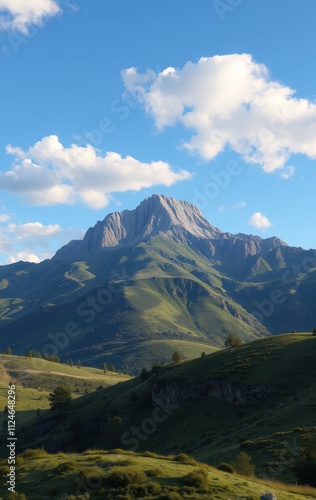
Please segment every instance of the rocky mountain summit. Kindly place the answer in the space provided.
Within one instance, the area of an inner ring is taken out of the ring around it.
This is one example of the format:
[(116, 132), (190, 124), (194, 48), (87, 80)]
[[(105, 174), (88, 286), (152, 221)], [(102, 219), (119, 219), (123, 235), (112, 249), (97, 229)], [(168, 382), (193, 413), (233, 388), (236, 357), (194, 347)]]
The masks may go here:
[[(293, 330), (310, 332), (316, 325), (316, 312), (314, 306), (316, 275), (316, 251), (290, 247), (277, 237), (263, 239), (258, 236), (223, 232), (211, 224), (193, 204), (163, 195), (154, 195), (145, 199), (135, 209), (111, 213), (88, 229), (83, 239), (71, 241), (56, 252), (55, 256), (38, 264), (22, 262), (0, 267), (0, 349), (9, 346), (21, 354), (31, 348), (41, 350), (49, 346), (64, 356), (85, 360), (92, 364), (98, 364), (102, 355), (105, 361), (116, 363), (137, 370), (140, 356), (144, 356), (144, 364), (157, 358), (168, 359), (176, 342), (191, 355), (207, 348), (221, 347), (228, 333), (235, 331), (246, 341)], [(68, 335), (70, 324), (77, 335)], [(131, 355), (131, 344), (137, 346)]]
[(83, 240), (74, 240), (59, 250), (53, 258), (67, 260), (75, 257), (82, 258), (102, 250), (109, 251), (130, 247), (149, 240), (158, 235), (164, 235), (182, 244), (190, 246), (197, 246), (205, 254), (213, 256), (220, 251), (234, 259), (239, 252), (244, 257), (262, 252), (266, 252), (272, 249), (286, 244), (276, 237), (265, 239), (256, 236), (241, 234), (234, 235), (223, 232), (209, 223), (203, 216), (199, 209), (191, 203), (162, 195), (155, 194), (143, 200), (137, 208), (108, 214), (103, 221), (98, 221), (94, 227), (88, 229)]

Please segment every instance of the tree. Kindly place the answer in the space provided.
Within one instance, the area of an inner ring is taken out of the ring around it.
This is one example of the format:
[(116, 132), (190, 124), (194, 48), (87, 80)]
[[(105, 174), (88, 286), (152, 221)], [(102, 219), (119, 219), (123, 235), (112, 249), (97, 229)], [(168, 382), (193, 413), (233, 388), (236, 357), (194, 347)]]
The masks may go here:
[(71, 400), (72, 398), (71, 392), (69, 388), (61, 385), (55, 388), (53, 392), (49, 394), (49, 398), (50, 404), (52, 410), (59, 410), (61, 413), (61, 410), (65, 408)]
[(299, 484), (307, 484), (313, 487), (316, 487), (316, 446), (314, 442), (310, 438), (305, 448), (301, 452), (299, 456), (294, 465), (293, 470), (296, 476), (297, 480)]
[(9, 347), (7, 347), (6, 352), (7, 355), (12, 355), (12, 349)]
[(78, 358), (77, 363), (77, 367), (80, 368), (81, 368), (81, 362)]
[(240, 452), (235, 458), (235, 459), (231, 464), (234, 470), (239, 474), (246, 476), (253, 476), (255, 472), (255, 465), (251, 463), (251, 456), (244, 452)]
[(109, 367), (109, 371), (114, 372), (115, 372), (115, 367), (113, 363), (110, 363)]
[(231, 350), (239, 347), (242, 345), (242, 341), (240, 337), (235, 333), (230, 333), (227, 337), (225, 341), (225, 346), (229, 348), (229, 350)]
[(316, 336), (316, 329), (315, 327), (312, 331), (313, 336)]
[(107, 366), (106, 362), (103, 362), (102, 368), (105, 374), (107, 371)]
[(33, 352), (30, 348), (27, 352), (27, 356), (28, 358), (32, 358), (33, 356)]
[(174, 352), (172, 356), (172, 361), (176, 364), (182, 361), (182, 358), (179, 352), (177, 350), (175, 351)]
[(144, 367), (141, 372), (140, 378), (141, 382), (142, 382), (146, 381), (149, 377), (149, 373), (147, 371), (145, 367)]

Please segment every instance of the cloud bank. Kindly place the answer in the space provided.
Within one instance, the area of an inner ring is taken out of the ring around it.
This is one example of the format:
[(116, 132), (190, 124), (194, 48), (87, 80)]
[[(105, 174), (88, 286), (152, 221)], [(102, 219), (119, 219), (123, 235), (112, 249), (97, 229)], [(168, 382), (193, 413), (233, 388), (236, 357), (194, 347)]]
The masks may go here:
[(63, 146), (55, 134), (44, 138), (25, 151), (18, 147), (6, 146), (7, 153), (14, 157), (14, 164), (10, 170), (0, 173), (0, 185), (2, 189), (21, 195), (29, 202), (36, 205), (72, 204), (81, 202), (94, 209), (100, 209), (107, 205), (113, 192), (137, 191), (157, 185), (170, 186), (179, 181), (187, 180), (192, 176), (188, 171), (182, 170), (175, 172), (168, 163), (160, 161), (154, 161), (150, 163), (144, 163), (130, 156), (123, 158), (120, 154), (113, 152), (107, 152), (103, 157), (91, 144), (84, 147), (73, 144), (68, 148)]
[(26, 34), (30, 25), (40, 26), (48, 18), (55, 16), (61, 12), (61, 10), (56, 0), (0, 0), (0, 30), (12, 30)]
[(70, 239), (82, 237), (82, 231), (70, 229), (63, 229), (59, 224), (45, 225), (39, 222), (33, 222), (21, 224), (9, 223), (10, 216), (3, 214), (3, 216), (0, 215), (0, 254), (6, 255), (6, 260), (0, 264), (6, 263), (10, 264), (21, 260), (33, 262), (39, 262), (45, 258), (49, 258), (56, 252), (53, 248), (55, 243), (59, 245), (65, 244)]
[(280, 170), (284, 179), (293, 174), (293, 168), (286, 165), (291, 155), (299, 153), (311, 158), (316, 158), (316, 104), (308, 100), (297, 98), (294, 90), (272, 79), (266, 66), (256, 63), (249, 54), (232, 54), (199, 59), (198, 63), (188, 62), (180, 69), (170, 67), (156, 74), (151, 72), (141, 73), (135, 68), (130, 68), (123, 71), (122, 76), (126, 90), (133, 95), (153, 118), (157, 129), (161, 130), (168, 126), (174, 126), (179, 123), (192, 134), (189, 140), (183, 142), (183, 147), (192, 152), (197, 153), (206, 160), (212, 160), (227, 147), (235, 151), (248, 163), (260, 165), (266, 173)]

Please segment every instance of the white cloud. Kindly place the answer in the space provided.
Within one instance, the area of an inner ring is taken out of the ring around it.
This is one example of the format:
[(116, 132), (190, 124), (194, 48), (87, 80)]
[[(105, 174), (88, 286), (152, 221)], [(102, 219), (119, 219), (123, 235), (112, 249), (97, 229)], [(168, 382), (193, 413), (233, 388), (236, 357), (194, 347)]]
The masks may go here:
[(17, 252), (13, 255), (10, 255), (7, 260), (7, 264), (12, 264), (16, 262), (23, 261), (29, 262), (38, 263), (41, 261), (40, 257), (34, 253), (30, 253), (21, 251), (22, 252)]
[(235, 210), (245, 208), (247, 205), (247, 203), (243, 201), (241, 201), (235, 204), (236, 205), (231, 206), (227, 204), (222, 205), (218, 208), (218, 212), (223, 212), (227, 210)]
[(29, 223), (19, 225), (13, 224), (9, 224), (7, 228), (7, 233), (14, 233), (17, 240), (21, 239), (25, 240), (27, 238), (45, 238), (60, 234), (62, 230), (59, 224), (45, 226), (39, 222)]
[(264, 230), (267, 229), (272, 226), (272, 224), (265, 215), (264, 215), (260, 212), (255, 212), (250, 218), (248, 222), (248, 224), (258, 229)]
[[(1, 227), (0, 240), (0, 255), (6, 256), (5, 263), (12, 263), (21, 260), (34, 262), (38, 262), (46, 258), (50, 258), (56, 251), (56, 247), (60, 247), (63, 244), (67, 243), (70, 239), (81, 238), (83, 234), (81, 231), (71, 229), (63, 230), (59, 224), (47, 225), (46, 226), (39, 222), (29, 222), (31, 223), (16, 224), (10, 223)], [(0, 261), (0, 264), (4, 263)]]
[(0, 0), (0, 29), (17, 31), (26, 34), (30, 25), (40, 26), (47, 18), (55, 16), (61, 12), (61, 10), (56, 0)]
[(7, 214), (0, 214), (0, 223), (7, 222), (10, 218), (11, 217)]
[(233, 206), (233, 209), (241, 209), (246, 207), (247, 205), (247, 203), (243, 201), (241, 201), (237, 203)]
[[(294, 90), (272, 79), (267, 68), (261, 64), (257, 64), (249, 54), (233, 54), (199, 59), (197, 63), (187, 62), (182, 69), (169, 68), (156, 74), (147, 72), (143, 74), (133, 67), (123, 71), (122, 76), (126, 91), (134, 95), (154, 119), (158, 130), (181, 123), (186, 129), (193, 132), (189, 140), (182, 145), (188, 150), (199, 153), (205, 160), (212, 160), (228, 146), (243, 157), (246, 162), (261, 165), (265, 172), (272, 172), (284, 168), (291, 155), (300, 153), (310, 158), (316, 158), (316, 104), (306, 99), (296, 98)], [(290, 168), (283, 176), (288, 177), (293, 173)]]
[(218, 206), (218, 212), (222, 213), (223, 212), (228, 209), (229, 209), (229, 205), (225, 204), (223, 206), (222, 204), (219, 208)]
[(143, 163), (130, 156), (123, 158), (120, 154), (113, 152), (107, 152), (103, 157), (91, 144), (83, 147), (74, 144), (67, 148), (60, 143), (57, 136), (53, 135), (44, 138), (25, 151), (17, 147), (7, 146), (7, 153), (15, 157), (14, 167), (0, 175), (0, 184), (2, 189), (19, 194), (35, 205), (73, 204), (80, 201), (92, 208), (99, 209), (107, 205), (112, 192), (137, 191), (143, 188), (159, 185), (170, 186), (179, 181), (188, 179), (192, 176), (188, 171), (182, 170), (175, 172), (168, 163), (160, 161), (154, 161), (150, 163)]

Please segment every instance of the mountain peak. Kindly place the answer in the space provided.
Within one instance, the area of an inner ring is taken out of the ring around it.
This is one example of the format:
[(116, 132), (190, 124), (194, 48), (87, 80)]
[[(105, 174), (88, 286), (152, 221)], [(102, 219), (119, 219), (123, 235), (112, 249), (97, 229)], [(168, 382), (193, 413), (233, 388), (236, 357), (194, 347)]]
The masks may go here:
[(79, 257), (103, 250), (113, 250), (134, 245), (147, 240), (159, 234), (165, 234), (183, 243), (194, 238), (212, 239), (218, 237), (222, 234), (220, 230), (212, 226), (203, 216), (199, 209), (191, 203), (163, 195), (156, 194), (144, 199), (139, 206), (132, 210), (125, 210), (108, 214), (105, 218), (87, 231), (82, 241), (72, 241), (56, 253), (55, 257), (65, 258), (74, 253)]
[(159, 194), (155, 194), (144, 199), (135, 209), (109, 213), (102, 221), (98, 221), (95, 226), (88, 229), (82, 241), (75, 240), (63, 247), (55, 254), (55, 258), (66, 260), (81, 259), (87, 256), (100, 251), (111, 251), (136, 245), (142, 242), (146, 242), (158, 235), (164, 235), (180, 243), (197, 249), (207, 256), (215, 255), (214, 241), (217, 241), (216, 247), (222, 252), (229, 253), (233, 252), (233, 260), (237, 262), (240, 255), (252, 255), (262, 252), (266, 252), (276, 247), (286, 244), (277, 238), (271, 238), (263, 240), (258, 236), (239, 234), (235, 236), (229, 233), (224, 233), (210, 224), (208, 220), (204, 218), (200, 210), (194, 204)]

